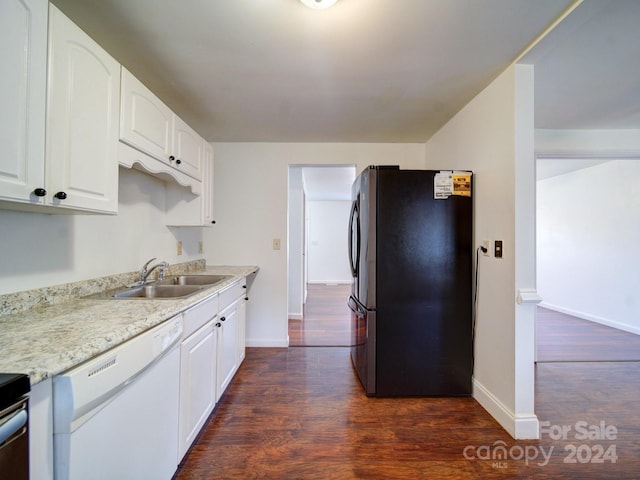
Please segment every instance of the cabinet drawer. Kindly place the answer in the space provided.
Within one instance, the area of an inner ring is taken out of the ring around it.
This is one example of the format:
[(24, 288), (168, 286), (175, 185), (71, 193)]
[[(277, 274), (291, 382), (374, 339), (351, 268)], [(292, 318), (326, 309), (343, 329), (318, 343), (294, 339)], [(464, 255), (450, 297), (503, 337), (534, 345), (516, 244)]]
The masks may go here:
[(185, 339), (200, 328), (217, 315), (218, 311), (218, 294), (215, 294), (189, 309), (183, 313), (183, 338)]
[(242, 279), (232, 284), (228, 287), (219, 293), (219, 306), (220, 310), (225, 308), (238, 298), (242, 296), (246, 295), (246, 278), (242, 278)]

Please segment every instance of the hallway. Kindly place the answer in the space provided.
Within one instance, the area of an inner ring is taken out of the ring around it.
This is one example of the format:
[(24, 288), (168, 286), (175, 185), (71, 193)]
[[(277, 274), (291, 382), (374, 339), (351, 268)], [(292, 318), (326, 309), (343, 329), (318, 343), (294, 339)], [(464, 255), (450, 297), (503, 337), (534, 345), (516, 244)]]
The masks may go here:
[(351, 290), (351, 284), (307, 284), (308, 291), (302, 320), (296, 319), (289, 319), (289, 346), (351, 346), (350, 319), (350, 311), (347, 305), (347, 301)]

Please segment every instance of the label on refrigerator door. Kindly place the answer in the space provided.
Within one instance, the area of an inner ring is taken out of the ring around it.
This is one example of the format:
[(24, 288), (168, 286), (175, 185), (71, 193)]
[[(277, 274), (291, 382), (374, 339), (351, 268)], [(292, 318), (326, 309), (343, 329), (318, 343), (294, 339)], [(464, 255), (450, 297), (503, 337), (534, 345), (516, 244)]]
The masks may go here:
[(471, 172), (465, 172), (442, 171), (434, 175), (434, 199), (446, 199), (452, 195), (471, 197)]
[(452, 175), (453, 191), (453, 195), (471, 197), (471, 173), (465, 172), (454, 172)]
[(453, 178), (453, 172), (449, 171), (442, 171), (435, 174), (434, 179), (434, 199), (445, 199), (452, 195), (454, 191)]

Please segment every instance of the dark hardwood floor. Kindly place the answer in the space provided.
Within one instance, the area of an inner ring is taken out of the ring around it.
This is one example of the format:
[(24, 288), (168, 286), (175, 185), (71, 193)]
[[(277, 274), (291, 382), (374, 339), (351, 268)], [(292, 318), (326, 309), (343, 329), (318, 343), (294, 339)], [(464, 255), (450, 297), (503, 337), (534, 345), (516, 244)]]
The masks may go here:
[[(197, 479), (617, 479), (636, 479), (640, 477), (640, 417), (637, 413), (637, 400), (640, 396), (640, 370), (634, 362), (541, 363), (536, 365), (536, 413), (547, 429), (538, 441), (516, 441), (472, 398), (367, 398), (350, 364), (349, 347), (300, 347), (296, 348), (249, 348), (244, 362), (217, 408), (176, 475), (176, 480)], [(592, 438), (579, 438), (585, 430)], [(506, 456), (500, 457), (502, 447), (506, 448)]]
[(350, 346), (351, 342), (350, 321), (350, 311), (346, 303), (352, 287), (348, 284), (328, 285), (318, 284), (308, 284), (308, 292), (304, 310), (303, 319), (289, 319), (289, 346)]
[(544, 308), (538, 307), (537, 311), (536, 328), (537, 362), (616, 361), (640, 361), (640, 335), (627, 332)]

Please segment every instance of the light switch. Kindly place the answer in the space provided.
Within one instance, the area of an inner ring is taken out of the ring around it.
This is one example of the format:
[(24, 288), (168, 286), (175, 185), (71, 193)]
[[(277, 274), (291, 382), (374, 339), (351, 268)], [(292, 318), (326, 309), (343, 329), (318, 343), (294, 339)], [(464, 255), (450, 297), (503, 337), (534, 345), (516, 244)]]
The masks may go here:
[(273, 250), (280, 250), (280, 240), (279, 238), (275, 238), (274, 240), (273, 238)]

